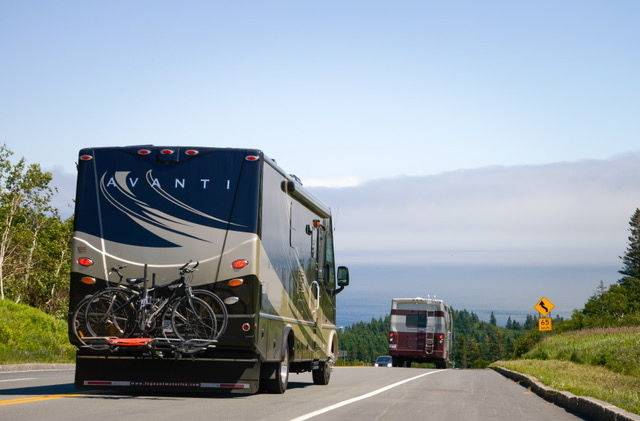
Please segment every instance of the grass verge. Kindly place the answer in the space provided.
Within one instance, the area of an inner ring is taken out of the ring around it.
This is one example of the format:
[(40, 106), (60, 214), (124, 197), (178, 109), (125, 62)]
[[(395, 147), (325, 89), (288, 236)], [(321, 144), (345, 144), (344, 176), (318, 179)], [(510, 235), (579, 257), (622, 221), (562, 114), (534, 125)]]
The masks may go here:
[(0, 300), (0, 364), (44, 362), (51, 363), (61, 363), (74, 362), (75, 348), (69, 343), (67, 335), (67, 325), (65, 321), (57, 319), (35, 308), (5, 300)]
[(565, 332), (561, 334), (548, 336), (523, 355), (523, 359), (556, 360), (563, 360), (581, 364), (601, 366), (618, 373), (640, 377), (640, 327), (623, 327), (620, 328), (586, 329), (577, 331)]
[(567, 391), (576, 395), (593, 397), (610, 403), (631, 412), (640, 414), (640, 378), (634, 376), (617, 373), (602, 367), (579, 364), (568, 361), (548, 360), (529, 360), (497, 361), (490, 366), (498, 366), (535, 377), (544, 384), (558, 390)]

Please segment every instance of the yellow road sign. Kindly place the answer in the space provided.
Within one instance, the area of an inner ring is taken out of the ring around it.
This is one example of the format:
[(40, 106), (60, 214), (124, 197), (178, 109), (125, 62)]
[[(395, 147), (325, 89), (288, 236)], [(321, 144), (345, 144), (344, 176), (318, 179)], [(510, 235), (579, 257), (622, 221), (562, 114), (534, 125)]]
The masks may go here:
[(540, 317), (538, 321), (538, 330), (543, 332), (548, 331), (552, 331), (552, 319), (549, 317)]
[(534, 309), (539, 312), (542, 316), (546, 316), (549, 315), (555, 306), (551, 301), (551, 300), (545, 297), (541, 297), (534, 306)]

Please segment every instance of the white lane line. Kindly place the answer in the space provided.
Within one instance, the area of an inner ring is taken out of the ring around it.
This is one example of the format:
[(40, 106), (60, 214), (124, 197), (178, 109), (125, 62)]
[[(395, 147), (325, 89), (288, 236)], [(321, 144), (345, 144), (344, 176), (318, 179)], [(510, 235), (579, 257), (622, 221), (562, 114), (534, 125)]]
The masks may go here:
[(448, 370), (439, 370), (437, 371), (432, 371), (399, 381), (368, 393), (348, 399), (326, 407), (303, 415), (292, 419), (291, 421), (302, 421), (306, 420), (358, 401), (366, 399), (401, 385), (432, 374), (443, 372)]
[(14, 378), (12, 379), (4, 379), (0, 380), (0, 382), (7, 382), (22, 381), (33, 380), (37, 378)]

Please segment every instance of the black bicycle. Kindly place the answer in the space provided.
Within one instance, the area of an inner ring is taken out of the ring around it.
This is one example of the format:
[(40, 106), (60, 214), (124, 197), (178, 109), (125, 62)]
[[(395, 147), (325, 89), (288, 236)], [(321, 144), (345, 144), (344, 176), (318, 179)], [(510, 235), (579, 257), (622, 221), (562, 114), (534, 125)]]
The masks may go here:
[[(87, 305), (93, 296), (91, 295), (87, 295), (78, 303), (72, 316), (71, 324), (73, 333), (77, 341), (83, 346), (87, 345), (83, 338), (91, 337), (86, 326), (86, 315)], [(123, 285), (119, 285), (123, 282), (123, 276), (119, 270), (126, 268), (126, 265), (114, 267), (108, 272), (107, 283), (112, 284), (116, 287), (121, 288), (127, 288)], [(113, 282), (108, 279), (114, 273), (119, 276), (119, 282), (117, 283)]]
[[(87, 333), (91, 337), (107, 337), (124, 338), (157, 336), (185, 341), (202, 340), (215, 340), (225, 331), (228, 320), (226, 306), (216, 294), (204, 289), (192, 289), (190, 282), (198, 265), (189, 261), (179, 269), (180, 278), (167, 285), (156, 287), (153, 273), (151, 289), (147, 285), (147, 266), (145, 265), (143, 278), (126, 278), (127, 288), (120, 285), (107, 288), (95, 294), (85, 303), (86, 307), (84, 321)], [(120, 267), (111, 269), (123, 280)]]
[(86, 326), (86, 313), (87, 305), (90, 300), (92, 296), (85, 296), (78, 304), (72, 316), (71, 324), (73, 333), (77, 341), (82, 345), (86, 345), (84, 338), (90, 336), (87, 331)]

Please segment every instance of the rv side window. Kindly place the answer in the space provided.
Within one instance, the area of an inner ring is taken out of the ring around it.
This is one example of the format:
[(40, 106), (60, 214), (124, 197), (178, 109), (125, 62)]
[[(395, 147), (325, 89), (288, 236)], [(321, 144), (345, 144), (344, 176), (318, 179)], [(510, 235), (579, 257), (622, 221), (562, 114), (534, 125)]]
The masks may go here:
[(293, 231), (295, 231), (295, 229), (293, 223), (293, 203), (289, 201), (289, 244), (291, 247), (295, 247), (293, 237), (294, 236)]
[(335, 265), (334, 258), (333, 235), (333, 231), (331, 222), (329, 221), (326, 226), (325, 235), (325, 272), (326, 274), (325, 279), (329, 287), (333, 288), (335, 285)]
[(406, 316), (406, 327), (421, 328), (426, 328), (427, 324), (427, 318), (425, 314), (410, 314)]
[(318, 259), (318, 250), (317, 246), (319, 242), (319, 232), (320, 228), (312, 228), (310, 239), (311, 258), (317, 261)]

